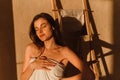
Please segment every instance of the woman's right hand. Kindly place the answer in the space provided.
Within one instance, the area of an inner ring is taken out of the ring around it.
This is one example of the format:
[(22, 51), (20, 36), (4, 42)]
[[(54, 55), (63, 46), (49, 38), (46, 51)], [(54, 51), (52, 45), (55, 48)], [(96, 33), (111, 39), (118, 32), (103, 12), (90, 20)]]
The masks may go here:
[(31, 64), (34, 70), (35, 69), (39, 69), (50, 70), (50, 67), (54, 67), (56, 64), (50, 61), (48, 61), (46, 57), (41, 57), (39, 58), (38, 58)]

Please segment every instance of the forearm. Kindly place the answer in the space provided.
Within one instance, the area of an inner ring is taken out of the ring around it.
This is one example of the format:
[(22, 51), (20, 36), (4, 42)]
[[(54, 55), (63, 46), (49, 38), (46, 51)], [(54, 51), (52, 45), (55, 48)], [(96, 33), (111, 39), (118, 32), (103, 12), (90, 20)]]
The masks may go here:
[(32, 74), (34, 70), (33, 66), (30, 64), (25, 71), (21, 73), (20, 80), (29, 80), (29, 79)]

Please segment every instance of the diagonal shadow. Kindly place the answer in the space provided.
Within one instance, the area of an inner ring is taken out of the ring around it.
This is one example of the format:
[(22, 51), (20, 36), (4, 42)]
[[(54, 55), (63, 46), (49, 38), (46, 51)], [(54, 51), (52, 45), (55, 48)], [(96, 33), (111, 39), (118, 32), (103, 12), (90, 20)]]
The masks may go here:
[[(96, 27), (95, 22), (93, 18), (92, 12), (90, 11), (92, 11), (90, 7), (89, 1), (87, 1), (87, 3), (89, 11), (89, 15), (92, 26), (92, 27), (94, 34), (92, 38), (93, 40), (90, 44), (91, 49), (94, 49), (95, 51), (95, 52), (97, 59), (97, 61), (99, 57), (102, 61), (103, 66), (105, 71), (106, 77), (104, 80), (111, 80), (111, 76), (109, 72), (108, 67), (105, 60), (105, 56), (108, 56), (113, 54), (111, 52), (109, 53), (104, 54), (103, 49), (102, 51), (102, 47), (104, 47), (108, 48), (112, 50), (114, 49), (114, 46), (106, 42), (99, 39), (99, 37)], [(100, 79), (101, 80), (102, 79), (101, 72), (100, 68), (99, 67)], [(100, 66), (99, 64), (98, 67)]]
[[(98, 59), (96, 60), (101, 59), (102, 61), (103, 67), (105, 71), (106, 77), (102, 77), (102, 70), (101, 72), (99, 61), (98, 63), (98, 67), (100, 76), (100, 80), (111, 80), (111, 76), (109, 72), (108, 67), (106, 63), (105, 58), (107, 56), (112, 55), (112, 53), (114, 49), (114, 45), (112, 45), (104, 41), (99, 39), (98, 30), (97, 32), (95, 21), (94, 21), (90, 6), (89, 1), (87, 1), (87, 5), (89, 10), (89, 15), (92, 26), (92, 27), (94, 34), (92, 37), (92, 40), (94, 41), (86, 41), (82, 38), (87, 35), (86, 29), (86, 25), (82, 26), (80, 22), (76, 19), (72, 17), (66, 17), (62, 18), (62, 34), (65, 41), (66, 45), (70, 47), (77, 55), (85, 60), (87, 59), (87, 56), (90, 51), (94, 49), (96, 58)], [(76, 69), (74, 69), (74, 68), (70, 63), (67, 67), (65, 74), (65, 76), (70, 76), (78, 73)], [(63, 9), (63, 7), (60, 0), (56, 0), (56, 2), (58, 9)], [(102, 51), (102, 47), (105, 47), (111, 49), (112, 51), (108, 53), (104, 54), (103, 49)], [(87, 63), (90, 65), (91, 65), (97, 62), (95, 61), (91, 61)]]

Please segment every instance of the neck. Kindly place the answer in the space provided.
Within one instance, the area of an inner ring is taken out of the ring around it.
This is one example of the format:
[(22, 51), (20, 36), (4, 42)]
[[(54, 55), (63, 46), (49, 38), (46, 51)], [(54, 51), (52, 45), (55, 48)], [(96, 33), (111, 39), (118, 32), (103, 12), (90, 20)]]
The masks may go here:
[(56, 45), (55, 41), (53, 37), (52, 38), (46, 41), (44, 41), (45, 48), (48, 49), (52, 49), (57, 48), (57, 43)]

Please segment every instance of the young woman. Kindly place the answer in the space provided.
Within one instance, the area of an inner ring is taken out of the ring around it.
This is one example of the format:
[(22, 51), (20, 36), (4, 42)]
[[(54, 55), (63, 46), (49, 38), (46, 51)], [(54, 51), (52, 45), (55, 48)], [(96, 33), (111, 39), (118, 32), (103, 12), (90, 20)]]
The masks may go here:
[[(60, 32), (56, 23), (52, 17), (49, 14), (45, 13), (41, 13), (37, 15), (36, 15), (33, 20), (30, 27), (30, 31), (29, 35), (32, 41), (32, 43), (28, 44), (25, 51), (25, 57), (24, 61), (23, 66), (21, 77), (21, 80), (93, 80), (93, 75), (92, 75), (90, 70), (80, 58), (70, 49), (66, 46), (63, 46), (63, 45), (60, 39)], [(68, 62), (69, 62), (74, 66), (80, 71), (80, 73), (70, 77), (64, 78), (63, 75), (64, 70)]]

